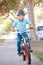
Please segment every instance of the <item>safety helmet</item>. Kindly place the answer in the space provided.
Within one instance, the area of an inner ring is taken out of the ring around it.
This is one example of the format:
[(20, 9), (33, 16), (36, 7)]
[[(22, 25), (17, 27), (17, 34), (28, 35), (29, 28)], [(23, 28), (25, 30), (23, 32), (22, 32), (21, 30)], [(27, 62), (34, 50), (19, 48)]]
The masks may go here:
[(21, 9), (17, 11), (17, 16), (21, 15), (25, 15), (24, 11), (22, 10), (24, 9)]

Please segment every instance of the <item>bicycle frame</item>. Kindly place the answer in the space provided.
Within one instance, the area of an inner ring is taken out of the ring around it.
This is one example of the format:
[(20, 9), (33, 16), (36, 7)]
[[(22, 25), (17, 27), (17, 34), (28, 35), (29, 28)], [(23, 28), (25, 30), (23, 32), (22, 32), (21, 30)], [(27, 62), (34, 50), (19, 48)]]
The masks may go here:
[(23, 51), (27, 49), (28, 46), (29, 48), (29, 44), (27, 43), (26, 43), (23, 33), (22, 35), (22, 39), (21, 46), (21, 51)]

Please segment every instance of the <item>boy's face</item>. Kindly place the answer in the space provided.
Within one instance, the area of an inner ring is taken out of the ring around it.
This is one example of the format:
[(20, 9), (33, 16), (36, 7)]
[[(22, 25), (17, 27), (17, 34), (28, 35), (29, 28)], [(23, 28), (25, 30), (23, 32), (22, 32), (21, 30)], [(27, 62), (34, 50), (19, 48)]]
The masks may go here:
[(17, 17), (21, 22), (23, 20), (25, 15), (21, 15), (17, 16)]

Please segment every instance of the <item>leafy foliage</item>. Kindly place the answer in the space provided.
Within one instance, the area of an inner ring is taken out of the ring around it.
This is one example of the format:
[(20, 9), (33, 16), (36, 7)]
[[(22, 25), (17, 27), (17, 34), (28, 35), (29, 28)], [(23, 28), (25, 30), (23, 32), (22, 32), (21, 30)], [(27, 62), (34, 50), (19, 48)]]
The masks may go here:
[(19, 6), (19, 0), (0, 0), (0, 13), (3, 14), (7, 12), (9, 12), (9, 10), (15, 10), (16, 11)]
[[(25, 7), (25, 2), (23, 2), (24, 0), (0, 0), (0, 12), (2, 14), (6, 13), (6, 12), (9, 12), (9, 10), (14, 10), (16, 12), (16, 11), (18, 8), (21, 8), (22, 5), (22, 8)], [(34, 5), (38, 4), (39, 5), (40, 3), (43, 3), (43, 0), (34, 0)], [(22, 2), (22, 3), (21, 2)], [(21, 3), (21, 4), (20, 3)]]
[(34, 0), (34, 5), (38, 5), (39, 7), (40, 3), (41, 3), (43, 7), (43, 0)]

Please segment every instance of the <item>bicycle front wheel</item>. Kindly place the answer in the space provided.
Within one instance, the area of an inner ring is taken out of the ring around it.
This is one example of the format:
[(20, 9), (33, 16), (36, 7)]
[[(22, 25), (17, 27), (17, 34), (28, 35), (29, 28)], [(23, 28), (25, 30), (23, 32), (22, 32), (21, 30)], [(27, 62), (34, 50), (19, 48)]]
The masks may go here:
[(31, 64), (31, 57), (30, 52), (27, 48), (25, 55), (26, 53), (26, 60), (28, 64)]

